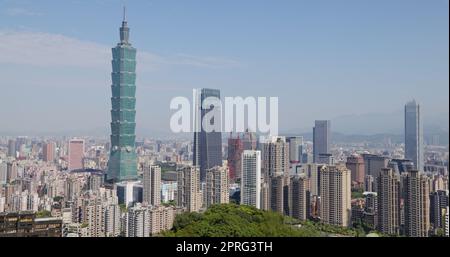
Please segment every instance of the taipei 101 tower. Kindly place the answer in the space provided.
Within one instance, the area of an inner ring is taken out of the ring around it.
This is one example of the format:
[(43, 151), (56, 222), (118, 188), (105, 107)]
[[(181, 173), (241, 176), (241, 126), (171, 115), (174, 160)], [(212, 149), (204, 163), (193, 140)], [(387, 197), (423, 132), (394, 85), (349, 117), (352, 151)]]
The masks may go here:
[(135, 83), (136, 79), (136, 49), (132, 47), (129, 41), (129, 34), (130, 30), (127, 25), (125, 7), (124, 9), (124, 16), (120, 33), (120, 41), (115, 48), (112, 48), (112, 84), (111, 88), (112, 92), (111, 104), (112, 102), (111, 119), (111, 143), (110, 156), (108, 164), (107, 179), (113, 182), (137, 179), (137, 159), (135, 149), (135, 130), (136, 100), (135, 95), (136, 91), (136, 87)]

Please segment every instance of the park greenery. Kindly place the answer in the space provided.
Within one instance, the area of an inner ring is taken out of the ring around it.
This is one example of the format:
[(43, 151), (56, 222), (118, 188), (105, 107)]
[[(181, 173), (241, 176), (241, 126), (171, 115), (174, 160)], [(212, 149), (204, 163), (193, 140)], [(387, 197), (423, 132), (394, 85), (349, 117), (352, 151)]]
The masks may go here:
[(174, 226), (171, 231), (164, 232), (164, 236), (175, 237), (316, 237), (339, 236), (365, 236), (364, 231), (347, 228), (309, 221), (299, 221), (290, 217), (284, 216), (276, 212), (260, 210), (250, 206), (231, 204), (223, 204), (221, 205), (213, 205), (203, 213), (194, 213), (196, 212), (178, 214), (175, 219)]

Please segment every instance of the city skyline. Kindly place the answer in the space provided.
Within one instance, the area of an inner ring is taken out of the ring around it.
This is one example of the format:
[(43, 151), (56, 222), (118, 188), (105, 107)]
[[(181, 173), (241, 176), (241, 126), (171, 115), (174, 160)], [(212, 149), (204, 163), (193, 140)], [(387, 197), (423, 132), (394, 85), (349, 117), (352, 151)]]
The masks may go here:
[[(424, 74), (413, 68), (406, 73), (398, 72), (411, 64), (409, 57), (396, 55), (395, 45), (381, 39), (371, 43), (385, 43), (393, 48), (380, 54), (378, 61), (389, 62), (399, 57), (398, 66), (385, 66), (392, 73), (385, 77), (371, 77), (381, 71), (362, 64), (360, 42), (350, 44), (349, 61), (337, 58), (341, 53), (341, 40), (333, 43), (332, 56), (320, 55), (318, 48), (312, 51), (318, 57), (311, 64), (320, 68), (331, 59), (335, 66), (309, 79), (328, 84), (327, 88), (291, 85), (308, 72), (311, 67), (301, 65), (295, 52), (304, 45), (293, 45), (281, 50), (273, 45), (279, 43), (277, 36), (299, 39), (289, 33), (303, 22), (311, 22), (315, 17), (302, 17), (293, 11), (295, 7), (313, 8), (316, 4), (306, 2), (285, 2), (283, 5), (251, 0), (259, 4), (245, 21), (255, 24), (249, 27), (252, 39), (261, 37), (260, 25), (267, 25), (267, 33), (280, 33), (248, 50), (225, 42), (219, 44), (187, 40), (184, 49), (198, 49), (195, 55), (178, 55), (174, 60), (147, 50), (156, 46), (143, 45), (151, 34), (139, 29), (143, 22), (140, 18), (147, 8), (187, 7), (172, 14), (175, 15), (167, 26), (168, 32), (172, 26), (192, 14), (192, 18), (212, 22), (200, 29), (214, 28), (214, 24), (226, 16), (210, 17), (189, 7), (224, 8), (223, 13), (231, 12), (225, 8), (233, 5), (233, 1), (211, 5), (204, 0), (166, 4), (158, 1), (136, 2), (142, 8), (129, 13), (123, 5), (123, 16), (108, 25), (117, 28), (121, 20), (121, 26), (108, 49), (110, 62), (98, 62), (104, 45), (59, 35), (60, 41), (46, 38), (43, 32), (35, 47), (28, 46), (28, 38), (20, 34), (19, 42), (9, 42), (18, 32), (2, 32), (0, 27), (0, 69), (8, 73), (3, 83), (14, 77), (18, 81), (25, 77), (32, 86), (35, 81), (33, 74), (46, 76), (44, 69), (51, 69), (55, 84), (62, 78), (69, 84), (78, 82), (75, 94), (63, 82), (58, 90), (49, 83), (49, 97), (57, 100), (46, 100), (44, 86), (31, 90), (13, 84), (1, 91), (21, 90), (14, 103), (0, 106), (1, 127), (15, 126), (15, 122), (26, 119), (29, 127), (39, 133), (31, 118), (18, 115), (15, 120), (2, 116), (1, 110), (13, 116), (31, 103), (22, 95), (32, 93), (37, 103), (28, 113), (39, 118), (42, 129), (58, 121), (62, 130), (68, 125), (76, 133), (62, 136), (4, 135), (0, 131), (0, 237), (153, 237), (183, 239), (183, 244), (177, 244), (176, 252), (202, 252), (195, 245), (201, 245), (206, 255), (212, 244), (194, 244), (194, 249), (184, 248), (189, 237), (221, 238), (245, 237), (271, 240), (276, 237), (449, 237), (449, 157), (448, 128), (437, 124), (443, 121), (436, 110), (449, 101), (446, 95), (439, 99), (444, 91), (439, 83), (420, 90), (412, 86), (384, 88), (363, 83), (361, 81), (397, 81), (389, 75), (406, 78), (409, 73), (411, 81), (426, 81)], [(165, 137), (151, 132), (151, 137), (138, 136), (150, 126), (164, 130), (164, 122), (148, 115), (165, 116), (165, 97), (172, 97), (169, 110), (180, 109), (170, 118), (170, 129), (166, 128), (166, 135), (182, 131), (177, 137)], [(11, 17), (48, 17), (38, 9), (0, 8), (0, 14)], [(77, 123), (78, 115), (82, 115), (81, 125), (110, 124), (109, 139), (103, 134), (84, 132), (70, 123)], [(385, 111), (402, 104), (405, 110), (397, 117), (383, 118), (383, 115), (360, 115), (377, 102), (376, 111)], [(96, 22), (109, 15), (96, 11), (95, 21), (90, 21), (82, 37), (103, 38)], [(93, 76), (102, 72), (109, 75), (108, 86), (104, 86), (101, 95), (88, 86)], [(221, 252), (235, 244), (234, 252), (259, 252), (247, 246), (252, 243), (223, 240)], [(355, 23), (368, 17), (341, 17), (337, 23), (349, 21), (351, 36), (368, 36), (355, 29), (365, 27)], [(40, 116), (39, 111), (57, 103), (60, 89), (71, 98)], [(153, 83), (171, 83), (178, 80), (184, 87), (145, 87), (153, 74)], [(110, 112), (97, 113), (99, 110), (89, 104), (90, 97), (98, 104), (107, 100)], [(365, 135), (339, 133), (346, 125), (358, 127)], [(0, 6), (33, 5), (26, 1), (0, 0)], [(336, 114), (351, 106), (352, 114), (336, 120), (325, 116)], [(240, 9), (230, 13), (237, 16), (222, 24), (224, 28), (238, 24)], [(392, 124), (400, 125), (403, 132), (397, 134), (379, 133), (380, 126), (394, 132)], [(412, 47), (417, 63), (426, 68), (429, 63)], [(227, 31), (225, 28), (220, 35), (239, 33), (249, 24)], [(380, 11), (389, 17), (385, 3), (375, 5), (381, 9), (369, 12), (372, 15)], [(69, 1), (68, 6), (77, 5), (82, 10), (87, 0)], [(270, 14), (257, 21), (259, 11), (272, 7)], [(351, 14), (365, 6), (356, 1), (349, 8)], [(198, 57), (206, 52), (225, 54), (220, 57)], [(92, 1), (92, 7), (109, 6), (102, 0)], [(423, 125), (428, 116), (439, 122), (434, 124)], [(76, 102), (79, 105), (72, 113), (65, 108)], [(305, 123), (305, 114), (314, 118), (314, 124)], [(259, 240), (260, 252), (272, 249), (272, 240), (263, 250)], [(174, 48), (179, 42), (168, 44), (158, 50)], [(189, 99), (181, 94), (187, 87), (192, 94)], [(333, 28), (323, 33), (340, 37)], [(177, 26), (181, 36), (189, 27)], [(26, 65), (19, 76), (12, 71)], [(401, 12), (401, 22), (412, 13)], [(379, 21), (383, 29), (393, 22)], [(288, 73), (305, 67), (306, 73)], [(82, 41), (81, 52), (72, 51)], [(441, 76), (436, 66), (432, 78)], [(250, 83), (246, 86), (235, 84), (238, 80)], [(273, 52), (263, 53), (264, 46), (273, 49)], [(239, 59), (229, 59), (234, 53), (240, 53)], [(11, 48), (15, 43), (19, 44), (18, 53)], [(247, 34), (239, 35), (239, 40), (247, 40)], [(97, 29), (98, 34), (88, 35), (91, 29)], [(43, 0), (43, 7), (55, 0)], [(353, 78), (353, 84), (339, 84)], [(240, 5), (244, 9), (250, 7), (249, 2)], [(364, 60), (366, 64), (377, 60), (371, 58)], [(333, 72), (339, 72), (339, 79), (333, 78)], [(129, 18), (135, 19), (137, 32)], [(168, 77), (159, 77), (161, 72), (167, 72)], [(59, 4), (46, 10), (58, 10)], [(277, 18), (283, 10), (283, 22)], [(214, 33), (205, 38), (214, 41)], [(421, 2), (418, 0), (412, 3), (417, 8)], [(145, 21), (152, 21), (148, 11)], [(278, 82), (275, 76), (286, 75)], [(241, 61), (254, 62), (251, 67)], [(80, 77), (74, 80), (69, 78), (76, 74)], [(83, 21), (89, 21), (89, 11)], [(300, 124), (308, 129), (303, 130), (297, 127)], [(395, 41), (396, 36), (385, 37)], [(284, 61), (293, 66), (283, 66)]]
[[(193, 87), (219, 88), (223, 96), (252, 95), (258, 88), (258, 94), (280, 97), (280, 132), (311, 128), (315, 119), (330, 119), (336, 132), (356, 133), (347, 128), (356, 126), (344, 121), (353, 120), (359, 121), (366, 116), (383, 116), (395, 121), (405, 102), (415, 99), (423, 106), (424, 133), (428, 123), (448, 130), (448, 25), (439, 21), (448, 18), (447, 3), (437, 1), (430, 4), (416, 0), (408, 5), (380, 3), (367, 6), (354, 2), (348, 10), (330, 2), (324, 5), (289, 2), (274, 9), (271, 3), (260, 4), (231, 2), (218, 4), (224, 13), (209, 25), (202, 22), (216, 12), (207, 15), (202, 11), (218, 8), (203, 1), (167, 4), (158, 1), (150, 2), (131, 1), (127, 4), (135, 33), (133, 40), (143, 53), (137, 57), (141, 64), (137, 83), (142, 100), (137, 103), (137, 122), (142, 125), (137, 133), (167, 130), (169, 126), (169, 98), (181, 95), (188, 95)], [(17, 132), (26, 134), (30, 127), (37, 132), (107, 130), (108, 100), (103, 97), (109, 84), (108, 79), (109, 46), (116, 33), (109, 25), (119, 17), (122, 3), (102, 3), (102, 1), (70, 3), (66, 6), (50, 1), (43, 1), (38, 5), (31, 3), (2, 1), (0, 17), (0, 53), (3, 57), (0, 61), (0, 66), (5, 72), (4, 82), (13, 86), (1, 88), (5, 97), (0, 106), (0, 115), (9, 121), (3, 124), (0, 133)], [(376, 122), (370, 131), (361, 126), (360, 130), (368, 133), (401, 132), (403, 123), (402, 118), (385, 129)], [(340, 16), (357, 11), (368, 13), (368, 7), (377, 7), (368, 16), (351, 16), (362, 24), (357, 25)], [(312, 112), (298, 112), (293, 120), (287, 109), (306, 109), (317, 102), (317, 96), (323, 105)], [(91, 19), (96, 6), (105, 9), (104, 20)], [(67, 19), (56, 22), (60, 15), (79, 16), (83, 13), (89, 17), (85, 20)], [(252, 35), (257, 42), (243, 35), (244, 30), (254, 28)], [(45, 122), (38, 122), (37, 117), (44, 117), (44, 113), (52, 113)], [(306, 10), (315, 10), (319, 16), (305, 15)], [(218, 25), (225, 29), (220, 33), (211, 29)], [(181, 26), (189, 16), (198, 18)], [(394, 14), (402, 8), (408, 8), (400, 16)], [(275, 38), (269, 39), (266, 34), (276, 31)], [(19, 94), (21, 101), (20, 106), (13, 102)], [(25, 72), (30, 76), (18, 76), (18, 70)], [(228, 39), (230, 44), (223, 44), (217, 40)], [(279, 19), (280, 14), (286, 14), (287, 21)], [(233, 21), (225, 18), (232, 14), (236, 15)], [(331, 11), (338, 7), (339, 15)], [(276, 49), (275, 53), (267, 53), (269, 49)], [(244, 17), (253, 21), (244, 23)], [(337, 24), (330, 22), (339, 17)], [(349, 40), (359, 40), (355, 45)], [(338, 60), (344, 65), (334, 65)], [(331, 39), (335, 44), (326, 44)], [(168, 17), (175, 17), (169, 23)]]

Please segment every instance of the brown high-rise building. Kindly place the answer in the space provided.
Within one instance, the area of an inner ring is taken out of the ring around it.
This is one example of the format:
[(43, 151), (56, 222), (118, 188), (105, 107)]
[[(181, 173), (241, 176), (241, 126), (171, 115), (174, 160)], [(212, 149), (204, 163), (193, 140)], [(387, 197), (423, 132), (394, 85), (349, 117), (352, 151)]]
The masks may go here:
[(310, 200), (309, 179), (305, 176), (293, 176), (290, 181), (290, 191), (289, 195), (290, 209), (290, 216), (300, 220), (305, 220), (309, 218)]
[(285, 137), (280, 137), (274, 136), (265, 141), (262, 145), (262, 170), (263, 176), (271, 176), (287, 175), (289, 171), (289, 145), (286, 141)]
[(429, 180), (427, 176), (416, 170), (410, 170), (408, 173), (404, 181), (405, 211), (405, 234), (410, 237), (427, 237), (430, 229), (430, 217), (429, 213), (430, 207), (429, 196), (430, 192), (429, 187)]
[(355, 154), (347, 158), (346, 166), (351, 172), (351, 178), (352, 182), (356, 182), (357, 185), (361, 185), (362, 186), (364, 184), (365, 172), (364, 160), (362, 156), (358, 155)]
[(51, 142), (50, 142), (43, 144), (43, 161), (48, 162), (53, 162), (55, 158), (55, 143)]
[(285, 178), (282, 174), (278, 176), (270, 177), (269, 181), (269, 200), (270, 210), (277, 212), (281, 214), (284, 214), (284, 188), (286, 184), (285, 183)]
[(327, 224), (342, 226), (347, 228), (351, 223), (351, 179), (350, 170), (343, 166), (324, 166), (320, 171), (320, 199), (321, 203), (320, 210), (320, 217), (323, 222)]
[(380, 173), (377, 177), (377, 187), (378, 221), (378, 230), (385, 234), (399, 234), (400, 226), (400, 179), (398, 175), (392, 169), (388, 168), (383, 168)]

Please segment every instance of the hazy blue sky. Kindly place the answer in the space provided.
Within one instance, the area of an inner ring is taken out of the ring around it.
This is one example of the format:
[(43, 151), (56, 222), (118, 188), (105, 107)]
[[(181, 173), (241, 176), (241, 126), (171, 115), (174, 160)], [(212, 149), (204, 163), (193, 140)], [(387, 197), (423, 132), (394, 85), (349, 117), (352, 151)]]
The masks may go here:
[[(169, 103), (171, 98), (180, 95), (191, 96), (191, 88), (208, 87), (221, 89), (223, 96), (278, 96), (280, 103), (280, 130), (312, 127), (314, 119), (335, 119), (341, 116), (388, 115), (400, 112), (407, 101), (414, 98), (421, 102), (425, 117), (432, 117), (438, 122), (448, 114), (449, 102), (449, 53), (448, 0), (421, 0), (370, 1), (366, 0), (318, 1), (284, 0), (280, 1), (242, 0), (211, 1), (205, 0), (160, 0), (156, 1), (90, 0), (54, 1), (46, 0), (0, 0), (0, 131), (47, 131), (104, 129), (109, 131), (110, 110), (110, 50), (118, 41), (118, 30), (122, 17), (122, 5), (126, 1), (132, 43), (138, 50), (137, 126), (142, 130), (163, 130), (169, 128)], [(401, 127), (403, 121), (399, 119), (398, 124), (373, 124), (374, 128), (387, 129)], [(448, 118), (441, 123), (448, 124)]]

